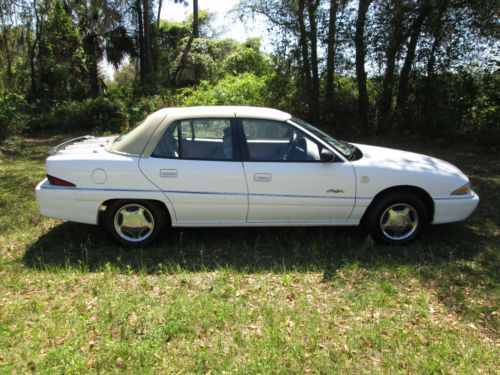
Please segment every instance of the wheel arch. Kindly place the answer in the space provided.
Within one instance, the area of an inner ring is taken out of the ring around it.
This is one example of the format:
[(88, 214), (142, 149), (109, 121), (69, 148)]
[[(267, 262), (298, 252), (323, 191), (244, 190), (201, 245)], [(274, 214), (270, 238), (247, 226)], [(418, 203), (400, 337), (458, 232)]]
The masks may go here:
[(393, 186), (385, 189), (376, 194), (368, 207), (365, 211), (363, 215), (360, 223), (364, 226), (366, 219), (370, 214), (374, 206), (378, 201), (384, 197), (397, 192), (408, 192), (416, 195), (420, 199), (421, 199), (426, 208), (428, 212), (428, 217), (429, 223), (432, 223), (434, 216), (435, 207), (434, 206), (434, 201), (430, 195), (427, 191), (419, 187), (411, 185), (400, 185), (396, 186)]
[(114, 198), (103, 201), (99, 207), (98, 218), (98, 225), (103, 224), (104, 216), (108, 208), (112, 204), (118, 201), (124, 201), (122, 202), (129, 201), (142, 202), (146, 201), (157, 205), (164, 211), (166, 220), (167, 220), (167, 225), (172, 225), (172, 217), (166, 204), (162, 201), (153, 199), (123, 198)]

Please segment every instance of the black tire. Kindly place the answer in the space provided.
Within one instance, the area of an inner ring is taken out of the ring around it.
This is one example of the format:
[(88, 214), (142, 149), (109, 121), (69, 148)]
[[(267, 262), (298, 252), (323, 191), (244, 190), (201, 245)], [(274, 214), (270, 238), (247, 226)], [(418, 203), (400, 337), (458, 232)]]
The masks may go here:
[[(104, 222), (106, 228), (115, 241), (124, 246), (139, 247), (147, 245), (154, 241), (165, 226), (165, 213), (158, 203), (152, 202), (145, 200), (119, 200), (112, 203), (107, 207)], [(130, 226), (124, 225), (124, 215), (130, 212), (129, 222)]]
[(389, 193), (377, 199), (367, 213), (365, 224), (366, 228), (375, 242), (390, 245), (403, 245), (411, 242), (417, 238), (424, 230), (428, 226), (429, 220), (429, 214), (425, 205), (419, 197), (409, 192), (402, 191)]

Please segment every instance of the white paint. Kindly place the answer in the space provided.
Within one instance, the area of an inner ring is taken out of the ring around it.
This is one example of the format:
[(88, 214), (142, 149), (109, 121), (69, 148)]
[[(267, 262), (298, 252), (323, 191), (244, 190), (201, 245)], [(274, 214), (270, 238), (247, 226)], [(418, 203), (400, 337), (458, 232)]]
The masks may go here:
[[(272, 162), (211, 161), (164, 159), (135, 155), (126, 155), (110, 152), (106, 147), (115, 138), (107, 137), (88, 140), (71, 145), (46, 160), (47, 174), (75, 183), (77, 188), (54, 187), (45, 180), (36, 187), (36, 195), (43, 215), (84, 223), (96, 224), (100, 205), (108, 199), (152, 199), (164, 203), (169, 211), (174, 226), (248, 226), (319, 225), (357, 225), (374, 197), (383, 190), (397, 186), (411, 186), (421, 188), (431, 196), (435, 205), (434, 223), (454, 222), (467, 218), (477, 206), (479, 199), (474, 192), (464, 196), (452, 196), (451, 192), (468, 182), (468, 178), (456, 167), (446, 162), (429, 156), (374, 146), (358, 145), (364, 156), (360, 160), (348, 162), (334, 148), (329, 148), (337, 155), (339, 162), (331, 163), (309, 162)], [(174, 120), (188, 117), (247, 116), (284, 121), (291, 115), (270, 109), (237, 107), (189, 108), (168, 109), (167, 122), (160, 124), (164, 129)], [(253, 179), (256, 174), (272, 176), (262, 181)], [(106, 175), (104, 184), (102, 172)], [(320, 139), (315, 139), (326, 146)]]

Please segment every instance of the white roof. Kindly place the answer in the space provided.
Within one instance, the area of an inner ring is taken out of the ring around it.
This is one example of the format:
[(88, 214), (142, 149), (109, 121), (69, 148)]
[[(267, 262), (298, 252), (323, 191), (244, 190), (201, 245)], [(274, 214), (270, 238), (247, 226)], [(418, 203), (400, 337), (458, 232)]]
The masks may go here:
[(157, 111), (148, 116), (140, 125), (115, 141), (111, 147), (113, 151), (136, 155), (149, 156), (153, 151), (154, 147), (165, 130), (172, 122), (183, 119), (190, 118), (210, 118), (214, 117), (229, 118), (239, 117), (242, 118), (256, 118), (268, 120), (281, 121), (289, 120), (292, 116), (289, 114), (278, 110), (261, 107), (239, 106), (199, 106), (197, 107), (181, 107), (165, 108)]
[(218, 116), (231, 117), (233, 116), (245, 118), (259, 118), (280, 121), (284, 121), (289, 120), (292, 116), (285, 112), (279, 110), (263, 107), (241, 106), (197, 106), (193, 107), (185, 107), (165, 108), (158, 111), (156, 113), (166, 116), (193, 116), (197, 117), (202, 116)]

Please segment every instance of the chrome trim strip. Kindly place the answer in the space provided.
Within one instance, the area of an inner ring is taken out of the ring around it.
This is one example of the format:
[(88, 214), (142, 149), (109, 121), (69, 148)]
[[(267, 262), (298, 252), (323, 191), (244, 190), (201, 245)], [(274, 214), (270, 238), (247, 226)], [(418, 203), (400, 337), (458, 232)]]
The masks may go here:
[(298, 198), (308, 198), (331, 199), (355, 199), (355, 197), (322, 196), (306, 195), (275, 194), (238, 193), (228, 192), (214, 192), (192, 191), (161, 190), (151, 190), (129, 189), (97, 189), (91, 188), (57, 187), (41, 186), (42, 189), (62, 190), (83, 191), (106, 191), (129, 192), (159, 193), (188, 194), (211, 195), (251, 196), (258, 197), (275, 197)]
[(355, 199), (355, 197), (350, 197), (330, 196), (324, 196), (304, 195), (299, 195), (279, 194), (260, 194), (250, 193), (249, 196), (258, 196), (279, 197), (300, 198), (312, 198), (333, 199)]
[(469, 196), (458, 196), (454, 197), (440, 198), (434, 198), (432, 199), (438, 201), (447, 200), (469, 200), (474, 199), (477, 195), (478, 194), (473, 194)]

